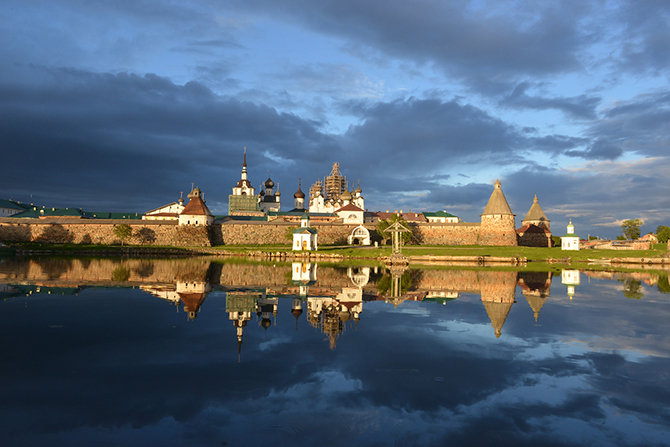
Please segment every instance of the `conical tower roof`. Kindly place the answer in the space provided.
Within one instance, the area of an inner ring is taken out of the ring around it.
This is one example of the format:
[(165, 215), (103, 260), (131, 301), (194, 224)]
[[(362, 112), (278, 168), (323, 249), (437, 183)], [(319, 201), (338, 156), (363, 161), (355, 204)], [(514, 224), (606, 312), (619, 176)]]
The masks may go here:
[(542, 221), (549, 222), (549, 220), (545, 214), (540, 206), (536, 194), (534, 197), (532, 206), (523, 220), (524, 221)]
[(501, 184), (499, 180), (496, 180), (493, 191), (488, 202), (486, 207), (482, 215), (514, 215), (511, 210), (501, 188)]

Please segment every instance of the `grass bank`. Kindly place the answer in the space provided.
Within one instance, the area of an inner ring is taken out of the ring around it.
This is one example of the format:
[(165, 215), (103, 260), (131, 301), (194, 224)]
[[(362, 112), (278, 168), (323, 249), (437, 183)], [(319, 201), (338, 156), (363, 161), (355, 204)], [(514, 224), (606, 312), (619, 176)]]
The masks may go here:
[[(535, 261), (564, 260), (569, 257), (571, 262), (587, 262), (591, 259), (636, 258), (647, 258), (662, 257), (668, 253), (667, 246), (663, 244), (654, 244), (650, 250), (594, 250), (564, 251), (559, 247), (544, 248), (536, 247), (456, 246), (405, 246), (402, 253), (408, 256), (423, 256), (427, 255), (444, 256), (463, 256), (524, 257), (531, 262)], [(10, 247), (0, 249), (0, 255), (11, 256), (15, 248), (26, 251), (47, 251), (62, 255), (95, 254), (105, 255), (111, 251), (122, 253), (129, 250), (135, 252), (182, 251), (186, 254), (203, 248), (201, 247), (145, 246), (126, 245), (122, 246), (98, 245), (63, 244), (18, 243)], [(338, 255), (351, 259), (374, 259), (391, 254), (391, 247), (357, 246), (342, 246), (320, 245), (318, 253)], [(286, 244), (279, 245), (229, 245), (212, 247), (206, 249), (214, 253), (246, 255), (261, 252), (266, 253), (291, 252), (291, 246)]]

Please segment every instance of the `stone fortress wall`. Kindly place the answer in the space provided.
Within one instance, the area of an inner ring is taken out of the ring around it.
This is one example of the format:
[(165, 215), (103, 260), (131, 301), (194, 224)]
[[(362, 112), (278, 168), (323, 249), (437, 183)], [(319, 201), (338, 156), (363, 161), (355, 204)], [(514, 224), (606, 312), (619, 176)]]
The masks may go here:
[(156, 222), (140, 220), (105, 220), (61, 218), (57, 219), (22, 219), (2, 218), (0, 222), (0, 241), (7, 242), (34, 242), (57, 243), (94, 244), (121, 244), (119, 238), (114, 235), (114, 226), (127, 223), (133, 230), (133, 235), (126, 243), (135, 245), (202, 246), (212, 246), (209, 237), (207, 227), (185, 226), (178, 226), (176, 222)]
[[(133, 236), (125, 243), (133, 245), (186, 246), (291, 244), (291, 240), (285, 235), (299, 226), (295, 223), (281, 222), (260, 222), (215, 224), (208, 227), (180, 226), (175, 222), (159, 222), (132, 220), (111, 220), (102, 222), (94, 220), (72, 219), (63, 218), (56, 221), (37, 219), (17, 223), (17, 219), (0, 218), (0, 242), (30, 242), (92, 244), (120, 244), (120, 239), (113, 234), (114, 225), (127, 224), (133, 229)], [(412, 223), (411, 227), (414, 234), (415, 243), (421, 245), (477, 245), (480, 231), (480, 223)], [(346, 244), (347, 238), (357, 225), (336, 223), (328, 224), (316, 224), (310, 225), (318, 231), (319, 244)], [(375, 232), (376, 224), (365, 224), (374, 239), (379, 240)]]

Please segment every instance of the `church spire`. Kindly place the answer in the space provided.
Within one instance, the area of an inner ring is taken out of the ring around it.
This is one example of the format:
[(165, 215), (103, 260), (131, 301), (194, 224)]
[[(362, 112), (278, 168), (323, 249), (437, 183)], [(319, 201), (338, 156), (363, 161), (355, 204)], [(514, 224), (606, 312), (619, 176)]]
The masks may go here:
[(244, 151), (243, 164), (241, 178), (243, 180), (247, 180), (247, 171), (246, 152), (246, 147), (244, 147)]

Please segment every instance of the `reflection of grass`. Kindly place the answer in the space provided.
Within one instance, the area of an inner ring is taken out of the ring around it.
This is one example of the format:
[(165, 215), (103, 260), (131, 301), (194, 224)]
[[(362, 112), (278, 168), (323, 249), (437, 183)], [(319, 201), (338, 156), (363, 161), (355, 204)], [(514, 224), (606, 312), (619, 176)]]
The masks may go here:
[(5, 247), (0, 247), (0, 257), (10, 257), (15, 255), (15, 250), (11, 248)]

